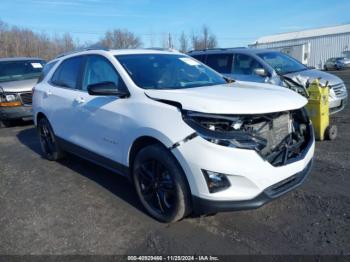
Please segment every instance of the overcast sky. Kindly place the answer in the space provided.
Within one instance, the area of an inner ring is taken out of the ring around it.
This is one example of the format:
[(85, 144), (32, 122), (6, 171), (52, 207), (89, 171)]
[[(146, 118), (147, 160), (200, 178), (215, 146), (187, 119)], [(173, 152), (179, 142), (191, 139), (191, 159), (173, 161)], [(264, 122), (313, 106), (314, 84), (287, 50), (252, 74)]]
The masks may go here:
[(38, 32), (45, 32), (51, 34), (69, 32), (83, 43), (87, 41), (93, 42), (98, 40), (106, 30), (117, 28), (129, 29), (141, 37), (145, 46), (159, 46), (168, 32), (172, 33), (174, 39), (178, 38), (182, 31), (189, 35), (193, 32), (199, 31), (203, 24), (207, 24), (216, 35), (220, 46), (225, 47), (244, 46), (255, 41), (260, 36), (284, 32), (296, 31), (304, 29), (350, 23), (350, 0), (321, 0), (317, 1), (307, 0), (191, 0), (174, 0), (170, 1), (164, 0), (0, 0), (0, 19), (10, 24), (30, 28)]

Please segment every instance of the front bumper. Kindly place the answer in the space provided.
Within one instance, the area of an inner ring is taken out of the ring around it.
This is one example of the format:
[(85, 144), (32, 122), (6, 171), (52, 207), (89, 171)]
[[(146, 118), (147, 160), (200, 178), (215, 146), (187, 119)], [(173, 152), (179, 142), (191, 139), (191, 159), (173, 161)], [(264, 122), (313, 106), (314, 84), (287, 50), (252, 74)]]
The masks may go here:
[(330, 114), (334, 114), (339, 112), (343, 110), (346, 106), (348, 102), (348, 97), (346, 92), (346, 95), (338, 98), (339, 97), (330, 97), (329, 102), (329, 112)]
[(25, 119), (31, 119), (32, 117), (32, 107), (30, 106), (19, 106), (17, 107), (0, 107), (0, 120), (6, 120)]
[(337, 66), (341, 69), (350, 69), (350, 63), (346, 64), (341, 64)]
[(234, 201), (214, 201), (200, 198), (196, 196), (192, 196), (193, 212), (196, 214), (207, 214), (219, 212), (223, 212), (244, 210), (255, 209), (260, 207), (275, 199), (276, 199), (289, 192), (301, 185), (305, 180), (310, 172), (313, 164), (313, 160), (311, 160), (304, 170), (288, 178), (269, 187), (253, 199), (248, 200)]
[[(178, 160), (184, 171), (188, 180), (193, 200), (194, 210), (200, 213), (201, 211), (212, 212), (256, 208), (289, 191), (301, 184), (310, 170), (313, 157), (315, 144), (314, 137), (312, 136), (307, 146), (299, 156), (292, 161), (282, 166), (274, 166), (264, 159), (254, 150), (249, 150), (226, 147), (214, 144), (198, 136), (188, 141), (173, 149), (172, 152)], [(204, 176), (202, 170), (206, 170), (226, 175), (230, 183), (230, 187), (222, 191), (214, 193), (210, 193)], [(277, 193), (270, 191), (281, 185), (282, 182), (281, 191)], [(288, 181), (288, 185), (284, 186)]]

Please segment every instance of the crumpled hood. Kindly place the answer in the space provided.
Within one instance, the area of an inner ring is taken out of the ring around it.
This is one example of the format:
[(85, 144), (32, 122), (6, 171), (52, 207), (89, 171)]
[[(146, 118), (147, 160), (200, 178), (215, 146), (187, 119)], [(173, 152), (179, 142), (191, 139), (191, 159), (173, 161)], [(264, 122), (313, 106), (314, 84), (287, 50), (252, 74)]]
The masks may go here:
[(305, 98), (291, 90), (282, 87), (265, 84), (249, 82), (236, 82), (229, 85), (222, 85), (172, 90), (145, 90), (146, 95), (157, 100), (166, 100), (180, 103), (183, 109), (205, 113), (220, 114), (259, 114), (277, 112), (302, 108), (308, 102)]
[(340, 84), (343, 82), (340, 78), (332, 74), (321, 71), (319, 70), (313, 69), (311, 70), (306, 70), (304, 71), (287, 74), (285, 76), (290, 78), (297, 82), (299, 78), (300, 80), (302, 85), (306, 86), (305, 85), (308, 80), (312, 81), (313, 80), (317, 78), (321, 78), (319, 82), (323, 85), (325, 85), (328, 80), (330, 86), (332, 86)]
[(4, 82), (0, 82), (0, 93), (3, 89), (3, 92), (31, 92), (32, 89), (36, 84), (38, 80), (37, 78), (33, 79), (30, 79), (15, 81)]

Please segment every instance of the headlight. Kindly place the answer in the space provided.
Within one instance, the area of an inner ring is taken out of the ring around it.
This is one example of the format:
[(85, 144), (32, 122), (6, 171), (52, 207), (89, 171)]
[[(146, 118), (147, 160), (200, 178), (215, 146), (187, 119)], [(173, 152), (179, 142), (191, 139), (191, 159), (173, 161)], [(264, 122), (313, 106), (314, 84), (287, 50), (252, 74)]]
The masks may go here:
[(4, 93), (0, 94), (0, 106), (6, 107), (13, 106), (20, 106), (22, 104), (20, 98), (18, 94), (9, 94)]
[(192, 128), (196, 131), (198, 135), (210, 142), (223, 146), (247, 149), (252, 149), (258, 151), (262, 150), (267, 144), (266, 139), (259, 137), (251, 130), (245, 129), (245, 123), (252, 120), (251, 118), (243, 116), (231, 116), (207, 114), (190, 111), (183, 111), (183, 120)]
[(13, 102), (17, 100), (18, 100), (16, 95), (12, 94), (10, 95), (5, 95), (5, 101), (8, 102)]

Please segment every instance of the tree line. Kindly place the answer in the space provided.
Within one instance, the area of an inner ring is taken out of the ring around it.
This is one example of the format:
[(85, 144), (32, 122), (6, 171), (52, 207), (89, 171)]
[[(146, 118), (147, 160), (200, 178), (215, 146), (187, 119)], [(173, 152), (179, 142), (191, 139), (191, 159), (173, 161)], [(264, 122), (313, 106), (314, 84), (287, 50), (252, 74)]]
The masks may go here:
[[(15, 26), (11, 26), (0, 20), (0, 57), (16, 57), (21, 56), (38, 57), (49, 60), (60, 54), (89, 47), (94, 48), (98, 47), (103, 48), (113, 48), (117, 49), (130, 48), (140, 48), (144, 45), (140, 37), (133, 33), (127, 30), (118, 29), (107, 31), (104, 35), (98, 42), (91, 44), (80, 44), (78, 39), (74, 39), (69, 33), (50, 35), (43, 33), (37, 33), (32, 30)], [(200, 32), (194, 33), (188, 36), (184, 32), (176, 39), (172, 38), (170, 33), (168, 40), (162, 43), (162, 48), (175, 48), (185, 53), (191, 49), (196, 50), (200, 50), (208, 48), (215, 48), (217, 45), (217, 39), (207, 26), (203, 26)]]

